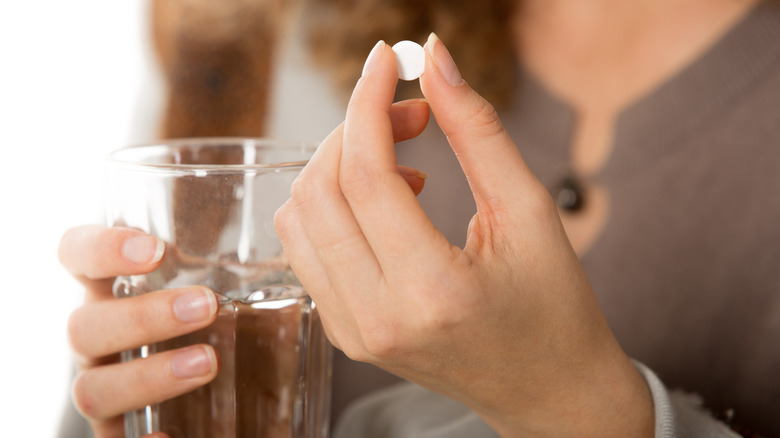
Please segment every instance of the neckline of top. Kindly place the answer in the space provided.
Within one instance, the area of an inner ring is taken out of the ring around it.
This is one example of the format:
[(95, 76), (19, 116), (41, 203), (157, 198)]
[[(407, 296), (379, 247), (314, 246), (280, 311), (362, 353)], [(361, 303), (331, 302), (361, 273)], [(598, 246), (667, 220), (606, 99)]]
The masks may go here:
[[(721, 115), (729, 111), (739, 99), (761, 84), (763, 79), (780, 67), (780, 2), (762, 1), (693, 61), (663, 83), (635, 101), (619, 114), (615, 126), (612, 153), (597, 178), (619, 178), (673, 152), (684, 141), (704, 129)], [(569, 170), (569, 153), (576, 116), (574, 109), (550, 92), (528, 72), (520, 69), (519, 87), (513, 101), (512, 120), (521, 139), (543, 147), (546, 155), (559, 163), (558, 168)]]

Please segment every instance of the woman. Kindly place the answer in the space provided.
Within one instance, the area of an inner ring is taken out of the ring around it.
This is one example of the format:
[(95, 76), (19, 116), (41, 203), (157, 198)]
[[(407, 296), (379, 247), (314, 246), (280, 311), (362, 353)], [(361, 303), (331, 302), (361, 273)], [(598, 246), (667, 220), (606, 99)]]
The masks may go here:
[[(777, 152), (780, 86), (780, 9), (773, 3), (716, 1), (604, 3), (526, 1), (516, 5), (496, 3), (498, 29), (482, 33), (482, 49), (499, 40), (497, 53), (515, 48), (521, 69), (509, 77), (517, 92), (500, 113), (502, 125), (479, 96), (471, 92), (438, 38), (428, 39), (426, 71), (419, 83), (435, 118), (458, 155), (459, 165), (441, 146), (446, 139), (432, 129), (400, 147), (399, 159), (431, 175), (421, 196), (427, 217), (391, 168), (393, 132), (404, 138), (421, 133), (427, 109), (419, 100), (395, 105), (408, 122), (391, 126), (385, 116), (392, 98), (394, 62), (386, 45), (375, 46), (352, 97), (345, 125), (332, 133), (297, 183), (291, 200), (278, 214), (277, 228), (298, 274), (319, 305), (332, 342), (356, 359), (373, 363), (458, 401), (479, 415), (490, 427), (460, 406), (415, 387), (396, 389), (358, 405), (347, 414), (339, 429), (341, 435), (406, 436), (439, 430), (440, 436), (525, 435), (671, 436), (729, 434), (723, 426), (669, 387), (697, 393), (716, 411), (734, 410), (736, 421), (768, 434), (779, 433), (772, 415), (780, 402), (780, 386), (772, 374), (780, 362), (773, 340), (778, 331), (778, 235), (774, 229), (780, 206), (766, 201), (780, 185)], [(66, 234), (61, 249), (63, 262), (73, 273), (95, 279), (150, 270), (158, 263), (153, 240), (128, 246), (137, 263), (128, 265), (119, 255), (129, 231), (86, 228)], [(150, 394), (146, 388), (94, 411), (81, 404), (99, 432), (116, 426), (115, 415), (132, 406), (187, 391), (211, 379), (216, 371), (213, 360), (203, 360), (201, 373), (189, 379), (161, 376), (169, 392)], [(114, 345), (92, 356), (78, 390), (86, 400), (103, 400), (113, 387), (89, 375), (122, 376), (119, 365), (108, 371), (93, 359), (119, 349)], [(359, 261), (364, 278), (358, 294), (348, 271), (329, 262), (334, 242), (317, 240), (317, 235), (340, 236), (339, 242), (356, 242), (344, 252)], [(464, 9), (432, 7), (433, 22), (455, 33), (476, 17)], [(443, 417), (441, 424), (427, 422), (410, 400), (423, 400)], [(463, 240), (474, 205), (453, 193), (473, 193), (478, 213)], [(155, 332), (176, 335), (186, 328), (167, 320)], [(312, 193), (323, 195), (340, 208), (321, 210)], [(71, 326), (87, 325), (88, 310), (80, 310)], [(335, 224), (352, 224), (329, 233), (314, 233)], [(190, 330), (209, 323), (213, 315), (206, 313)], [(452, 178), (461, 165), (469, 179)], [(355, 13), (387, 12), (366, 6)], [(557, 195), (558, 213), (545, 187)], [(95, 335), (75, 337), (76, 346)], [(379, 219), (394, 216), (391, 227)], [(95, 259), (77, 260), (79, 252)]]

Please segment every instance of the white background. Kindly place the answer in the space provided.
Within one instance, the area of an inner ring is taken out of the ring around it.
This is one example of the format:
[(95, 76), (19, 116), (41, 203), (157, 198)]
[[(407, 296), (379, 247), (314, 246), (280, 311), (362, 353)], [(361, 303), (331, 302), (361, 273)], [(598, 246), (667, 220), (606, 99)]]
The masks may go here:
[[(66, 338), (67, 315), (80, 304), (84, 292), (60, 265), (56, 253), (61, 234), (72, 225), (103, 222), (101, 180), (105, 154), (125, 144), (152, 140), (161, 91), (152, 88), (156, 82), (149, 57), (146, 24), (146, 0), (38, 0), (0, 3), (0, 231), (0, 309), (0, 437), (54, 437), (69, 393), (71, 359)], [(298, 28), (294, 24), (279, 53), (268, 124), (268, 136), (311, 141), (323, 139), (344, 117), (344, 102), (324, 76), (309, 66)]]
[(143, 18), (145, 3), (141, 0), (46, 0), (3, 2), (0, 8), (0, 269), (2, 280), (0, 322), (0, 369), (3, 381), (0, 387), (0, 437), (53, 437), (69, 392), (70, 357), (64, 333), (69, 312), (81, 302), (82, 290), (58, 264), (56, 253), (60, 235), (71, 225), (102, 222), (100, 181), (102, 160), (108, 152), (132, 140), (144, 65)]

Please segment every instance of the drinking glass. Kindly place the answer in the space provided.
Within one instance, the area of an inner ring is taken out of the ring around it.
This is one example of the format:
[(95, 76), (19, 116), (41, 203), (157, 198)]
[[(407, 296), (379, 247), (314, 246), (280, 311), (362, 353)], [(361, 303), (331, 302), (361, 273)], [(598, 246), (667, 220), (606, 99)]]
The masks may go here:
[(189, 285), (205, 285), (217, 293), (220, 309), (215, 323), (197, 332), (122, 353), (122, 361), (141, 360), (153, 354), (198, 343), (207, 343), (215, 347), (219, 358), (219, 373), (210, 384), (178, 397), (125, 414), (126, 437), (138, 437), (160, 430), (175, 438), (266, 437), (327, 438), (329, 425), (331, 361), (332, 350), (324, 334), (316, 307), (291, 270), (273, 226), (273, 215), (289, 196), (291, 184), (315, 149), (315, 145), (266, 139), (198, 138), (173, 140), (121, 149), (110, 155), (107, 179), (107, 216), (109, 225), (135, 228), (159, 237), (167, 245), (161, 266), (150, 274), (117, 278), (113, 295), (122, 298)]

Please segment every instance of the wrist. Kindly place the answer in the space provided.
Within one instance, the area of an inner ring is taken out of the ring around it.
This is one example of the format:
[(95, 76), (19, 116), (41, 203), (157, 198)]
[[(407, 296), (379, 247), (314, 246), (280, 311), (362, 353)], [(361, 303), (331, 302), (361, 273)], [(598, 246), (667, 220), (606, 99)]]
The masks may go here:
[(542, 437), (654, 437), (655, 415), (652, 395), (642, 375), (613, 339), (614, 345), (610, 353), (591, 365), (581, 365), (573, 372), (559, 373), (566, 376), (546, 386), (548, 390), (537, 398), (529, 402), (527, 397), (521, 402), (509, 404), (511, 412), (506, 409), (481, 415), (502, 438), (527, 437), (531, 436)]

